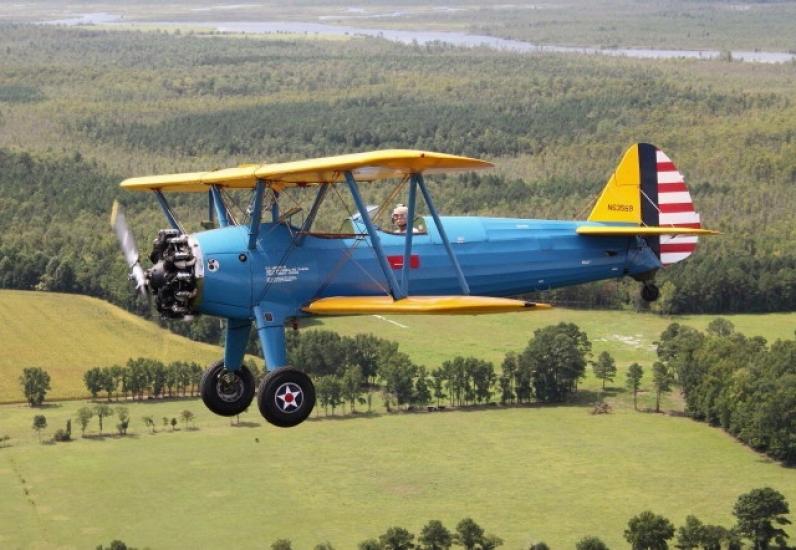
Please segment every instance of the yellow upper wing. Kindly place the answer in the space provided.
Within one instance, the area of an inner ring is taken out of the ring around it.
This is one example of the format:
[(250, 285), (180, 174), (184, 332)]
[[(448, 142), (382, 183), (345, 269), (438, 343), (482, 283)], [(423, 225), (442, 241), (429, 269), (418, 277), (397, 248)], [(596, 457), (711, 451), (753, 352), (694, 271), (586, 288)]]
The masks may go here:
[(195, 192), (206, 191), (210, 185), (218, 185), (229, 188), (253, 188), (257, 180), (263, 180), (272, 188), (278, 191), (288, 187), (334, 183), (344, 181), (344, 172), (351, 171), (357, 181), (373, 181), (420, 173), (474, 170), (492, 167), (492, 163), (477, 159), (441, 153), (412, 150), (384, 150), (272, 164), (250, 165), (213, 171), (162, 175), (130, 178), (120, 183), (123, 188), (140, 191), (159, 190), (166, 192)]

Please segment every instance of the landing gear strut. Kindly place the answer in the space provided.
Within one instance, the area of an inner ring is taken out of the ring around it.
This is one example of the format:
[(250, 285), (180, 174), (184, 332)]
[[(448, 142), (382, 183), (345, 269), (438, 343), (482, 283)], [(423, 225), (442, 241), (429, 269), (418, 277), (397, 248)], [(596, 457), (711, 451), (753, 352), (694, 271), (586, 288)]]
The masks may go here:
[(242, 365), (235, 371), (229, 371), (224, 368), (224, 361), (220, 360), (209, 367), (203, 375), (200, 384), (200, 390), (203, 401), (209, 410), (219, 415), (226, 416), (234, 416), (240, 414), (247, 409), (254, 397), (255, 383), (254, 377), (247, 367)]
[(283, 367), (270, 372), (263, 380), (259, 386), (257, 400), (259, 409), (263, 417), (269, 422), (279, 427), (292, 427), (304, 421), (310, 415), (315, 403), (315, 390), (311, 380), (306, 374), (292, 367)]
[(644, 301), (648, 302), (652, 302), (656, 301), (659, 297), (660, 293), (659, 289), (654, 283), (650, 282), (645, 282), (641, 289), (641, 296)]

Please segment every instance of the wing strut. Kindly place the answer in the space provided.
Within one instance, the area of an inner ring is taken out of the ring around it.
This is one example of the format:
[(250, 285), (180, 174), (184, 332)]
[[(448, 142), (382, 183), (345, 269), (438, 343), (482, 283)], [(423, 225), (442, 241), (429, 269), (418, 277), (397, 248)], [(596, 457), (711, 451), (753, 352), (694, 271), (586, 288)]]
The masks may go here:
[(220, 189), (218, 185), (211, 185), (211, 192), (215, 210), (218, 221), (219, 227), (227, 227), (229, 223), (226, 206), (221, 195)]
[(408, 203), (408, 215), (407, 217), (408, 225), (405, 237), (405, 243), (401, 277), (401, 283), (403, 291), (408, 295), (409, 289), (409, 274), (413, 235), (414, 231), (413, 225), (416, 207), (416, 197), (417, 185), (416, 176), (413, 175), (410, 180)]
[[(419, 187), (439, 233), (449, 257), (455, 269), (463, 295), (469, 295), (470, 291), (469, 286), (456, 256), (452, 248), (446, 233), (425, 184), (422, 174), (414, 174), (412, 177)], [(404, 270), (408, 262), (405, 258), (404, 263)]]
[(162, 192), (159, 189), (154, 191), (155, 195), (162, 210), (169, 223), (172, 228), (177, 230), (181, 233), (186, 233), (177, 221), (171, 208)]
[(251, 214), (250, 215), (250, 224), (248, 234), (248, 250), (254, 250), (256, 246), (256, 241), (260, 230), (261, 214), (264, 191), (265, 191), (265, 182), (258, 179), (255, 186), (254, 197)]
[(357, 183), (350, 171), (346, 171), (344, 174), (346, 181), (357, 208), (360, 213), (362, 219), (366, 226), (370, 240), (382, 270), (390, 287), (390, 293), (395, 300), (399, 300), (407, 295), (399, 285), (392, 270), (389, 265), (383, 250), (378, 232), (373, 224), (369, 214), (360, 194)]

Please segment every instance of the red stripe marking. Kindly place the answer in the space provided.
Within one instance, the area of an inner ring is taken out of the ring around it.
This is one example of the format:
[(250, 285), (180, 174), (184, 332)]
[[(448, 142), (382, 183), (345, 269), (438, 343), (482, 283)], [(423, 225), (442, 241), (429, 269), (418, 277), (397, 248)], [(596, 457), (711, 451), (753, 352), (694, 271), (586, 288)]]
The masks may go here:
[(674, 164), (673, 162), (658, 162), (657, 164), (657, 168), (658, 172), (671, 171), (677, 171), (677, 169)]
[[(396, 255), (394, 256), (387, 256), (387, 259), (392, 269), (403, 269), (403, 255)], [(419, 255), (414, 255), (414, 254), (410, 256), (410, 269), (415, 269), (419, 268), (420, 264), (420, 260)]]
[(683, 253), (687, 252), (690, 253), (695, 251), (696, 247), (696, 243), (667, 243), (660, 245), (660, 249), (661, 253), (667, 252), (672, 253)]
[(691, 212), (695, 212), (694, 208), (692, 203), (672, 203), (670, 204), (659, 204), (660, 212), (663, 213), (676, 213)]
[(658, 183), (658, 193), (675, 192), (687, 192), (688, 188), (684, 182), (679, 182), (675, 183)]

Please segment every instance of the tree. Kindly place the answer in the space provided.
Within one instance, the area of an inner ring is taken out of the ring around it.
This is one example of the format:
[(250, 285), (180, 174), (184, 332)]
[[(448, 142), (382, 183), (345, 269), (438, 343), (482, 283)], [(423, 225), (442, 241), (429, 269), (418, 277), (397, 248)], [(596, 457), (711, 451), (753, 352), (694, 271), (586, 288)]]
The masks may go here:
[(416, 404), (423, 406), (427, 405), (431, 400), (431, 392), (428, 381), (428, 376), (425, 367), (418, 367), (413, 400)]
[(714, 318), (708, 325), (706, 331), (709, 335), (721, 337), (727, 337), (734, 333), (734, 324), (729, 320), (722, 318)]
[(645, 511), (630, 519), (628, 523), (628, 527), (624, 532), (624, 537), (631, 545), (634, 550), (666, 550), (668, 547), (667, 541), (673, 537), (675, 532), (674, 527), (669, 520), (650, 511)]
[(493, 534), (486, 534), (483, 538), (480, 546), (480, 550), (493, 550), (503, 545), (504, 541), (499, 537)]
[(584, 375), (587, 359), (591, 346), (585, 333), (572, 323), (560, 323), (534, 331), (534, 336), (518, 359), (518, 371), (526, 371), (530, 373), (533, 387), (537, 399), (548, 402), (562, 402), (576, 387), (577, 381)]
[(355, 412), (355, 404), (359, 399), (362, 392), (362, 386), (364, 379), (361, 367), (349, 365), (344, 371), (341, 380), (341, 389), (343, 398), (349, 403), (350, 412)]
[(187, 428), (189, 423), (192, 423), (194, 419), (194, 414), (192, 411), (188, 410), (183, 410), (181, 413), (181, 418), (187, 430)]
[(379, 541), (380, 547), (384, 550), (409, 550), (415, 547), (413, 543), (414, 535), (404, 528), (398, 527), (391, 527), (384, 534), (379, 537)]
[(145, 416), (141, 418), (146, 426), (150, 429), (152, 434), (156, 433), (155, 432), (155, 421), (153, 417), (151, 416)]
[(692, 515), (686, 517), (685, 525), (679, 527), (677, 531), (676, 548), (684, 550), (691, 550), (698, 547), (702, 544), (704, 537), (704, 525), (699, 519)]
[(271, 546), (271, 550), (292, 550), (292, 542), (288, 539), (277, 539)]
[(593, 536), (588, 536), (583, 538), (576, 543), (576, 550), (608, 550), (608, 546), (604, 543), (598, 538)]
[(119, 367), (118, 365), (116, 366), (108, 367), (101, 369), (101, 374), (100, 378), (101, 382), (101, 389), (106, 392), (108, 401), (111, 400), (113, 392), (116, 390), (117, 380), (114, 374)]
[(382, 550), (382, 547), (378, 540), (374, 539), (369, 539), (362, 542), (358, 545), (358, 550)]
[(613, 381), (616, 375), (617, 370), (615, 362), (611, 355), (607, 351), (603, 351), (598, 357), (597, 361), (593, 365), (593, 371), (596, 377), (602, 381), (602, 389), (605, 391), (606, 381)]
[(333, 546), (330, 542), (326, 541), (327, 542), (320, 543), (315, 546), (313, 550), (334, 550)]
[(766, 550), (769, 546), (772, 539), (780, 546), (785, 547), (788, 536), (784, 530), (773, 525), (776, 524), (782, 526), (792, 523), (784, 516), (789, 514), (789, 506), (783, 495), (772, 488), (764, 487), (739, 496), (733, 508), (733, 513), (737, 519), (737, 529), (739, 534), (752, 541), (754, 550)]
[(671, 386), (673, 382), (673, 377), (668, 367), (663, 362), (655, 362), (653, 365), (653, 383), (656, 393), (656, 407), (655, 412), (660, 412), (660, 399), (662, 394), (671, 391)]
[(637, 395), (640, 388), (641, 380), (643, 376), (643, 368), (638, 363), (634, 363), (629, 366), (626, 376), (626, 386), (633, 392), (634, 408), (636, 410), (638, 409), (637, 404)]
[(529, 545), (529, 550), (550, 550), (549, 546), (545, 543), (545, 542), (541, 541), (540, 542), (533, 544)]
[(414, 391), (414, 379), (417, 373), (417, 368), (406, 354), (400, 352), (396, 352), (385, 365), (380, 368), (380, 375), (385, 383), (385, 391), (394, 397), (398, 405), (410, 403), (413, 397)]
[(103, 389), (102, 376), (102, 368), (96, 367), (86, 371), (83, 376), (84, 382), (86, 387), (91, 395), (95, 400), (99, 392)]
[(176, 417), (172, 417), (170, 421), (171, 429), (172, 433), (174, 431), (178, 423)]
[(438, 520), (431, 520), (423, 527), (418, 538), (418, 548), (421, 550), (446, 550), (450, 548), (453, 542), (452, 536), (449, 530)]
[(101, 435), (103, 431), (103, 418), (113, 415), (113, 410), (108, 405), (104, 404), (99, 404), (94, 407), (94, 414), (98, 417), (99, 425), (99, 431)]
[(484, 530), (471, 518), (464, 518), (456, 525), (456, 532), (453, 537), (455, 543), (462, 546), (467, 550), (475, 550), (477, 546), (481, 544), (484, 534)]
[(116, 415), (120, 422), (116, 425), (120, 435), (126, 435), (127, 430), (129, 425), (129, 412), (127, 407), (119, 406), (115, 410)]
[(47, 421), (45, 415), (35, 415), (33, 419), (33, 423), (32, 428), (36, 431), (39, 442), (41, 441), (41, 434), (40, 436), (41, 431), (47, 427)]
[(78, 420), (80, 424), (81, 430), (81, 434), (84, 434), (87, 427), (94, 413), (89, 407), (81, 407), (77, 412)]
[(37, 406), (41, 405), (45, 398), (47, 391), (51, 389), (50, 384), (50, 376), (45, 370), (39, 367), (24, 368), (19, 380), (22, 386), (24, 395), (26, 399), (31, 406)]

